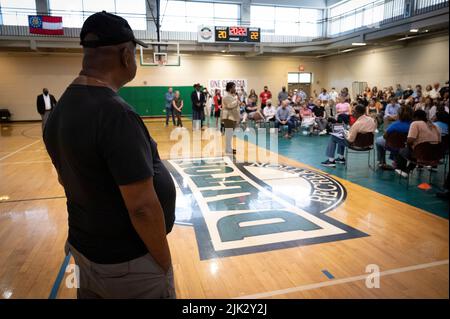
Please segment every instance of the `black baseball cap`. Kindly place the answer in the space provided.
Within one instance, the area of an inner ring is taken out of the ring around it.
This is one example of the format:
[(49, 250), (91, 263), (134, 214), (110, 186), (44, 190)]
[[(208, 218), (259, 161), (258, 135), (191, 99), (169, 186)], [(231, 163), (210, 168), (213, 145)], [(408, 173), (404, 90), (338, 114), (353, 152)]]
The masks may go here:
[(144, 47), (148, 47), (148, 45), (141, 41), (136, 39), (131, 28), (126, 20), (119, 16), (103, 11), (102, 12), (98, 12), (88, 17), (83, 24), (80, 34), (80, 44), (84, 47), (94, 48), (104, 46), (116, 45), (131, 41)]

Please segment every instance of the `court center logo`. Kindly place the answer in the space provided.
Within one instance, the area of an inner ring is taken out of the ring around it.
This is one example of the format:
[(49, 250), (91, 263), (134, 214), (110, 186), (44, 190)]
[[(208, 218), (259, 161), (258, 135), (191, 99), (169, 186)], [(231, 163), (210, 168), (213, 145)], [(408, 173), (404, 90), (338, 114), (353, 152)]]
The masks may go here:
[(237, 255), (305, 245), (322, 243), (361, 237), (368, 235), (325, 215), (345, 201), (346, 191), (342, 184), (328, 175), (309, 169), (276, 164), (248, 163), (234, 163), (229, 157), (216, 157), (205, 159), (191, 159), (167, 160), (166, 164), (177, 184), (177, 223), (194, 226), (201, 260), (223, 256)]

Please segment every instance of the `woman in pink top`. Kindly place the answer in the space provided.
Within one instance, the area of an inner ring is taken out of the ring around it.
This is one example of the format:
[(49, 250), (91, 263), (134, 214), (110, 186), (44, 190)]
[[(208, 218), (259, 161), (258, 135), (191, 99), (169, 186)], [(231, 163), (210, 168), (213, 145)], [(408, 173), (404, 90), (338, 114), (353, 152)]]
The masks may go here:
[(344, 101), (342, 97), (340, 97), (339, 99), (338, 97), (338, 102), (336, 105), (336, 118), (337, 122), (348, 124), (349, 124), (349, 118), (351, 110), (350, 105), (349, 103)]
[(304, 128), (311, 133), (315, 122), (314, 115), (312, 111), (305, 102), (302, 106), (302, 107), (300, 110), (300, 115), (302, 120), (301, 125), (302, 128)]

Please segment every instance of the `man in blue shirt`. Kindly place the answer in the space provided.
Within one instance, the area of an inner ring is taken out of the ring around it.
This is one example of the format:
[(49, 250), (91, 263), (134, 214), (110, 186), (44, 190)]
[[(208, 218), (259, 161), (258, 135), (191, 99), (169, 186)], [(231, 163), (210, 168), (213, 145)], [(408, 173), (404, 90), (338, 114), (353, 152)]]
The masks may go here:
[(166, 128), (168, 125), (170, 115), (171, 113), (172, 117), (173, 124), (175, 127), (175, 116), (174, 111), (172, 106), (172, 102), (174, 98), (173, 88), (169, 86), (168, 90), (169, 91), (165, 93), (165, 101), (166, 121)]
[(398, 110), (400, 109), (400, 105), (397, 103), (397, 99), (395, 98), (391, 98), (389, 104), (387, 104), (384, 115), (384, 130), (386, 131), (390, 124), (397, 120), (398, 118)]
[(401, 98), (403, 94), (403, 90), (400, 84), (397, 84), (395, 93), (395, 97), (400, 98)]
[(284, 136), (289, 139), (292, 137), (291, 134), (292, 130), (295, 126), (295, 125), (291, 117), (291, 109), (292, 108), (288, 107), (289, 101), (289, 100), (286, 100), (282, 101), (281, 105), (277, 110), (275, 117), (276, 118), (275, 127), (279, 128), (281, 124), (282, 126), (287, 125), (288, 127), (288, 133)]
[[(379, 166), (381, 169), (388, 170), (392, 170), (392, 168), (386, 164), (386, 160), (385, 156), (386, 152), (386, 140), (390, 134), (395, 132), (405, 134), (405, 141), (408, 134), (413, 115), (413, 109), (407, 106), (404, 106), (399, 109), (398, 114), (398, 120), (394, 122), (385, 130), (385, 135), (381, 136), (376, 139), (376, 146), (378, 158)], [(397, 153), (398, 153), (399, 149), (395, 149), (389, 148), (390, 154), (389, 159), (394, 160)]]

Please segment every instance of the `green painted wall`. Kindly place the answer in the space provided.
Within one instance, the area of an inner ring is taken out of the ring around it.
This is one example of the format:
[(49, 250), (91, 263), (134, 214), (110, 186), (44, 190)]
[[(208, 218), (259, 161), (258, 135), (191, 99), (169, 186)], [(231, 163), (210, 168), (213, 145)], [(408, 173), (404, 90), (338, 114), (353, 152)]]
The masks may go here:
[[(147, 86), (137, 87), (127, 86), (129, 87), (124, 87), (119, 90), (119, 95), (128, 103), (133, 106), (137, 113), (142, 116), (165, 116), (165, 100), (164, 96), (168, 89), (168, 86)], [(173, 86), (174, 93), (176, 90), (180, 91), (181, 96), (184, 101), (183, 115), (192, 115), (192, 107), (190, 99), (190, 95), (193, 90), (192, 86)]]

